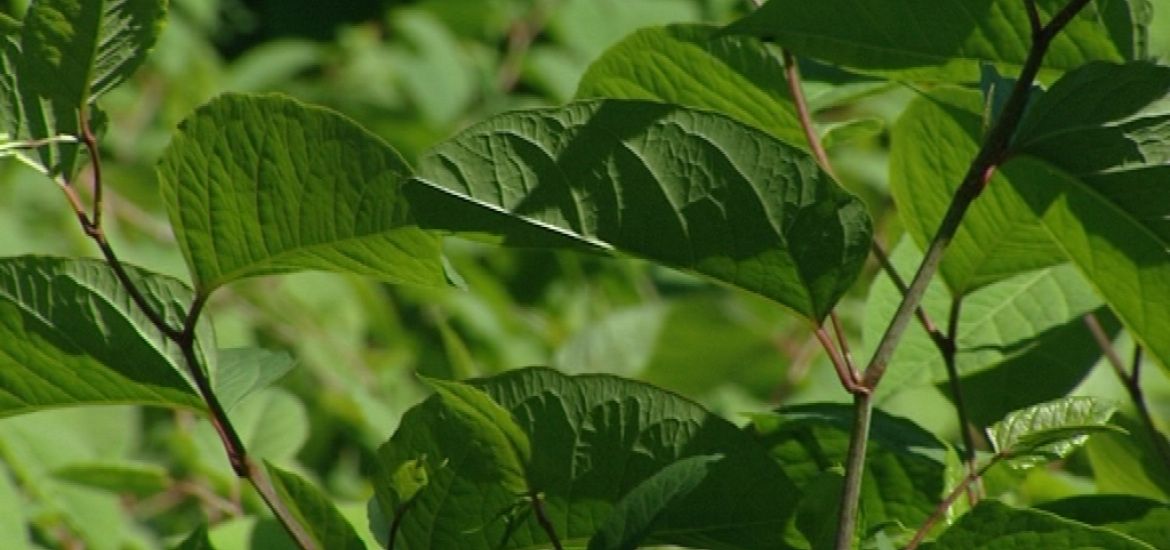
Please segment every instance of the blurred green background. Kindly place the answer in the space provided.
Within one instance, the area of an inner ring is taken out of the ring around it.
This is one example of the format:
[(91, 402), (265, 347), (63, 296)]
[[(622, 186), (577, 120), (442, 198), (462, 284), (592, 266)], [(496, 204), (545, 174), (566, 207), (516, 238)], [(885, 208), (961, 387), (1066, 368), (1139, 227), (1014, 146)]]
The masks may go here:
[[(254, 453), (311, 476), (328, 489), (359, 528), (364, 528), (370, 456), (393, 432), (402, 413), (427, 395), (414, 374), (462, 379), (540, 363), (571, 372), (610, 372), (649, 381), (693, 398), (739, 424), (753, 411), (813, 400), (847, 401), (807, 324), (764, 300), (640, 262), (552, 252), (510, 250), (451, 240), (446, 253), (467, 288), (438, 291), (386, 286), (366, 280), (316, 273), (247, 280), (216, 293), (209, 309), (221, 347), (257, 346), (289, 353), (299, 365), (274, 388), (256, 395), (231, 412)], [(169, 24), (144, 68), (100, 103), (111, 122), (102, 138), (111, 239), (125, 261), (185, 279), (186, 270), (161, 209), (153, 167), (176, 124), (200, 104), (225, 91), (278, 92), (336, 109), (378, 134), (410, 159), (461, 128), (498, 111), (567, 102), (586, 66), (610, 45), (641, 26), (693, 21), (727, 23), (747, 8), (747, 2), (728, 0), (426, 0), (413, 2), (341, 0), (172, 0)], [(160, 548), (210, 517), (223, 547), (272, 547), (275, 525), (247, 517), (262, 507), (239, 487), (209, 427), (187, 412), (117, 407), (42, 413), (0, 420), (0, 498), (0, 521), (0, 548)], [(834, 142), (831, 152), (844, 184), (870, 204), (880, 239), (891, 247), (902, 234), (886, 190), (887, 129), (916, 91), (903, 86), (873, 85), (816, 63), (805, 63), (807, 91), (821, 107), (817, 120), (825, 124), (861, 119), (874, 121)], [(0, 160), (0, 254), (96, 255), (54, 184), (16, 162)], [(947, 400), (930, 384), (890, 390), (882, 408), (909, 417), (953, 442), (958, 437), (954, 415)], [(1092, 489), (1078, 454), (1062, 469), (1036, 471), (1014, 498), (1032, 502)], [(865, 359), (861, 333), (866, 293), (876, 268), (872, 264), (839, 308), (859, 359)], [(1126, 399), (1111, 372), (1099, 366), (1077, 391)], [(1170, 383), (1148, 368), (1149, 391), (1159, 417), (1170, 417)], [(1170, 10), (1159, 10), (1150, 49), (1170, 59)], [(6, 0), (0, 9), (19, 18), (28, 2)]]

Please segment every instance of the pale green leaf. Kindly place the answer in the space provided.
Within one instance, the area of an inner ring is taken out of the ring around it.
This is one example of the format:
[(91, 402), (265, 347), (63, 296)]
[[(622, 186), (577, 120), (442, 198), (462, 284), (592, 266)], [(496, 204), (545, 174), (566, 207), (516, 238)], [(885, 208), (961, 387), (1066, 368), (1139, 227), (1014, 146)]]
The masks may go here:
[(577, 98), (643, 99), (720, 112), (746, 124), (759, 128), (788, 143), (803, 147), (806, 142), (784, 76), (784, 68), (776, 55), (755, 39), (739, 36), (718, 36), (716, 27), (694, 24), (643, 28), (609, 49), (593, 63), (581, 78), (576, 94)]
[(1071, 549), (1152, 550), (1149, 546), (1134, 539), (1107, 529), (1091, 526), (1065, 519), (1053, 514), (1033, 509), (1019, 509), (1010, 507), (998, 501), (985, 499), (970, 512), (962, 517), (930, 546), (930, 550), (994, 550), (1056, 548)]
[[(475, 442), (461, 429), (451, 429), (454, 417), (438, 395), (406, 413), (395, 435), (379, 449), (379, 476), (375, 484), (377, 504), (371, 527), (375, 533), (390, 533), (390, 524), (396, 525), (392, 547), (399, 549), (459, 548), (466, 549), (530, 548), (547, 546), (549, 538), (533, 516), (531, 494), (539, 495), (547, 515), (565, 547), (583, 547), (631, 490), (646, 491), (645, 498), (670, 503), (650, 524), (648, 540), (693, 547), (737, 549), (788, 548), (782, 534), (799, 497), (784, 472), (741, 430), (683, 398), (647, 385), (604, 375), (567, 376), (548, 369), (525, 369), (470, 382), (511, 414), (531, 442), (532, 458), (525, 466), (528, 494), (519, 494), (500, 483), (500, 473), (485, 467)], [(638, 486), (681, 458), (723, 454), (692, 491), (649, 494), (656, 487), (668, 492), (671, 484)]]
[(165, 468), (156, 464), (125, 461), (106, 461), (104, 462), (77, 462), (55, 470), (51, 474), (57, 479), (92, 488), (105, 490), (118, 494), (131, 494), (142, 497), (161, 492), (173, 483)]
[(295, 361), (287, 352), (276, 352), (258, 348), (218, 349), (218, 376), (214, 385), (214, 390), (221, 404), (226, 410), (230, 410), (240, 401), (249, 395), (265, 388), (285, 375), (295, 365)]
[[(309, 435), (309, 417), (304, 405), (298, 398), (280, 388), (268, 388), (252, 394), (228, 412), (229, 418), (251, 456), (282, 464), (291, 461), (307, 440)], [(195, 441), (207, 471), (216, 475), (231, 475), (232, 470), (219, 437), (208, 421), (201, 421), (197, 427)]]
[(1015, 138), (1013, 159), (1004, 169), (1020, 168), (1045, 176), (1011, 182), (1057, 244), (1085, 276), (1126, 327), (1163, 367), (1170, 367), (1170, 309), (1162, 306), (1170, 302), (1170, 91), (1170, 68), (1144, 63), (1113, 65), (1101, 63), (1087, 66), (1057, 82), (1029, 111)]
[(279, 496), (299, 523), (322, 549), (357, 550), (367, 548), (358, 536), (353, 526), (344, 518), (331, 501), (329, 496), (300, 476), (289, 471), (281, 469), (266, 461), (265, 466)]
[[(870, 0), (830, 0), (811, 3), (773, 0), (728, 27), (727, 33), (747, 34), (774, 41), (800, 55), (821, 59), (853, 70), (905, 80), (978, 82), (980, 63), (994, 63), (1003, 73), (1017, 74), (1026, 60), (1031, 40), (1030, 25), (1023, 0), (907, 0), (893, 3)], [(1042, 64), (1041, 78), (1051, 78), (1091, 60), (1122, 60), (1124, 53), (1132, 51), (1133, 43), (1115, 44), (1108, 25), (1100, 12), (1099, 3), (1090, 3), (1053, 41)], [(1036, 1), (1043, 22), (1068, 4), (1067, 0), (1040, 0)]]
[(6, 468), (0, 468), (0, 547), (13, 550), (24, 550), (28, 548), (28, 535), (26, 511), (27, 507), (23, 496), (9, 475)]
[[(0, 417), (48, 408), (88, 404), (135, 403), (203, 409), (203, 405), (189, 379), (187, 366), (180, 348), (165, 337), (140, 311), (106, 263), (95, 260), (71, 260), (26, 256), (0, 259)], [(174, 327), (181, 324), (192, 296), (190, 290), (179, 281), (127, 266), (130, 279), (142, 291), (147, 303)], [(214, 358), (210, 326), (203, 322), (199, 327), (196, 351), (203, 370)]]
[(1063, 457), (1084, 444), (1090, 434), (1103, 431), (1120, 431), (1119, 427), (1108, 425), (1109, 421), (1116, 409), (1096, 398), (1074, 396), (1030, 407), (1010, 414), (988, 429), (988, 434), (997, 454), (1014, 467), (1023, 469)]
[(854, 281), (868, 252), (872, 225), (862, 203), (830, 181), (808, 154), (722, 115), (643, 101), (580, 101), (561, 108), (516, 112), (498, 116), (471, 127), (433, 150), (420, 161), (419, 176), (406, 190), (423, 227), (503, 237), (505, 243), (521, 246), (557, 246), (621, 252), (694, 272), (768, 297), (815, 321), (822, 319)]
[[(167, 10), (167, 0), (39, 0), (31, 4), (25, 18), (21, 38), (21, 61), (18, 68), (19, 89), (30, 135), (33, 139), (42, 139), (62, 134), (80, 135), (80, 113), (100, 96), (126, 79), (144, 60), (161, 31)], [(50, 173), (71, 179), (76, 168), (77, 145), (63, 144), (41, 148), (41, 161)]]
[(1108, 432), (1097, 434), (1089, 440), (1086, 449), (1093, 471), (1093, 478), (1100, 492), (1107, 493), (1127, 493), (1170, 502), (1170, 466), (1163, 461), (1149, 431), (1142, 422), (1118, 412), (1112, 421), (1129, 433)]
[(274, 95), (256, 96), (225, 94), (199, 109), (182, 123), (157, 168), (162, 192), (178, 240), (200, 293), (206, 294), (221, 285), (243, 277), (312, 269), (356, 273), (395, 283), (442, 285), (443, 279), (437, 239), (412, 225), (406, 202), (399, 193), (402, 180), (410, 175), (410, 169), (392, 148), (351, 121), (331, 111)]

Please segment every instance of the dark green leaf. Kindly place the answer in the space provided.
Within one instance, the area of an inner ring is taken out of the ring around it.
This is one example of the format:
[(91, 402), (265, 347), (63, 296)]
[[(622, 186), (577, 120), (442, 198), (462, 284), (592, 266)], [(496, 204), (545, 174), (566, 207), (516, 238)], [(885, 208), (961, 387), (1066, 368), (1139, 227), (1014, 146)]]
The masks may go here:
[[(566, 376), (547, 369), (526, 369), (472, 382), (514, 417), (531, 442), (532, 456), (525, 473), (529, 494), (538, 494), (561, 541), (568, 547), (583, 547), (627, 495), (670, 464), (691, 457), (721, 454), (726, 458), (711, 465), (705, 479), (685, 495), (645, 494), (671, 503), (651, 523), (650, 541), (687, 546), (725, 548), (786, 548), (782, 533), (800, 496), (780, 468), (743, 432), (685, 399), (650, 386), (605, 375)], [(372, 519), (374, 533), (390, 532), (389, 523), (397, 523), (394, 548), (526, 548), (547, 545), (547, 536), (533, 516), (529, 499), (500, 484), (500, 473), (485, 471), (481, 455), (462, 430), (451, 430), (453, 414), (437, 395), (405, 414), (396, 434), (379, 450), (378, 507), (394, 519)], [(638, 491), (649, 491), (660, 482), (652, 482)], [(394, 482), (394, 477), (410, 479), (409, 483)]]
[(1107, 528), (1145, 542), (1155, 548), (1170, 548), (1170, 506), (1163, 502), (1131, 495), (1116, 495), (1099, 494), (1078, 496), (1039, 504), (1037, 508), (1083, 523)]
[(1062, 458), (1083, 444), (1091, 433), (1113, 430), (1122, 431), (1119, 427), (1107, 425), (1116, 409), (1096, 398), (1075, 396), (1038, 405), (1012, 413), (988, 429), (988, 435), (998, 455), (1004, 458), (1014, 467), (1024, 469), (1052, 460)]
[(243, 277), (310, 269), (357, 273), (396, 283), (442, 285), (443, 279), (437, 239), (413, 226), (399, 191), (402, 180), (410, 175), (409, 167), (386, 143), (339, 114), (277, 96), (252, 96), (227, 94), (212, 101), (184, 120), (159, 164), (158, 173), (171, 221), (199, 292), (205, 294), (226, 283)]
[(717, 27), (693, 24), (643, 28), (612, 47), (593, 63), (581, 78), (576, 95), (581, 98), (643, 99), (720, 112), (744, 123), (763, 130), (788, 143), (803, 147), (805, 140), (784, 76), (784, 68), (776, 56), (755, 39), (739, 36), (717, 36)]
[(1018, 130), (1013, 148), (1018, 152), (1005, 169), (1025, 168), (1042, 177), (1011, 182), (1058, 245), (1073, 261), (1133, 335), (1163, 367), (1170, 367), (1170, 309), (1157, 306), (1170, 301), (1170, 194), (1170, 68), (1144, 63), (1116, 65), (1100, 63), (1086, 66), (1060, 80), (1031, 109)]
[[(93, 260), (67, 260), (29, 256), (0, 259), (0, 417), (53, 407), (105, 403), (137, 403), (202, 409), (180, 349), (161, 334), (132, 301), (112, 271), (104, 262)], [(180, 326), (191, 298), (190, 290), (179, 281), (128, 266), (129, 277), (144, 294), (147, 303), (173, 326)], [(203, 324), (199, 327), (197, 353), (205, 365), (214, 358), (210, 325)]]
[(207, 525), (200, 525), (182, 542), (178, 546), (174, 546), (172, 550), (216, 550), (210, 541), (208, 537)]
[(420, 161), (420, 178), (407, 187), (416, 213), (424, 227), (503, 236), (506, 243), (523, 246), (570, 246), (625, 253), (696, 272), (770, 298), (811, 319), (820, 321), (855, 279), (869, 249), (871, 223), (862, 203), (832, 183), (808, 154), (721, 115), (644, 101), (582, 101), (565, 107), (503, 114), (474, 126), (435, 149)]
[(214, 384), (214, 390), (222, 406), (228, 411), (242, 399), (255, 392), (263, 389), (281, 378), (294, 366), (295, 361), (287, 352), (276, 352), (258, 348), (218, 349), (218, 376)]
[(617, 504), (589, 542), (588, 550), (617, 550), (634, 549), (654, 531), (659, 520), (673, 504), (686, 498), (707, 478), (712, 464), (723, 457), (717, 455), (700, 455), (681, 459), (667, 466), (629, 491)]
[(293, 515), (318, 545), (319, 548), (333, 550), (365, 549), (366, 548), (354, 529), (334, 506), (329, 496), (309, 482), (296, 474), (279, 468), (266, 461), (265, 466), (278, 494)]
[[(21, 40), (22, 55), (17, 76), (30, 137), (41, 139), (63, 134), (79, 135), (81, 126), (79, 116), (99, 96), (126, 79), (143, 61), (160, 33), (167, 11), (167, 0), (39, 0), (31, 5), (25, 17)], [(71, 178), (76, 168), (77, 145), (68, 144), (41, 148), (41, 160), (50, 173)]]
[(994, 500), (985, 499), (946, 531), (930, 548), (934, 550), (992, 550), (1056, 548), (1070, 549), (1151, 550), (1151, 547), (1132, 538), (1109, 530), (1067, 520), (1056, 515), (1032, 509), (1021, 509), (1013, 508)]
[[(957, 457), (952, 449), (933, 435), (910, 421), (876, 410), (872, 423), (861, 497), (861, 532), (866, 533), (890, 523), (912, 526), (921, 524), (932, 513), (954, 480), (960, 475)], [(818, 403), (785, 407), (775, 413), (753, 416), (752, 430), (792, 479), (807, 493), (810, 483), (823, 478), (824, 472), (839, 471), (845, 463), (853, 420), (853, 408), (847, 405)], [(815, 537), (818, 528), (807, 515), (802, 530)]]
[(119, 461), (118, 462), (74, 463), (53, 471), (52, 475), (60, 480), (117, 493), (127, 493), (142, 497), (160, 492), (170, 486), (172, 481), (165, 468), (156, 464)]
[[(901, 116), (892, 131), (890, 170), (891, 191), (908, 232), (923, 250), (933, 237), (957, 188), (978, 150), (983, 134), (983, 100), (977, 91), (954, 88), (940, 88), (914, 100)], [(997, 172), (987, 187), (969, 209), (942, 262), (940, 274), (954, 294), (963, 295), (983, 286), (1020, 273), (1065, 262), (1065, 254), (1057, 247), (1032, 210), (1015, 189), (1017, 181), (1039, 184), (1053, 179), (1030, 167), (1010, 164)]]
[(23, 126), (23, 118), (17, 85), (16, 70), (20, 61), (20, 52), (19, 39), (21, 26), (19, 22), (9, 19), (5, 16), (0, 16), (0, 136), (5, 136), (9, 139), (15, 139), (20, 137)]
[[(879, 4), (846, 0), (831, 0), (811, 3), (774, 0), (731, 25), (726, 33), (747, 34), (771, 40), (801, 55), (820, 59), (855, 70), (899, 79), (962, 82), (978, 82), (980, 63), (991, 63), (1007, 74), (1018, 73), (1028, 55), (1031, 33), (1024, 2), (1013, 0), (914, 0)], [(1119, 45), (1114, 42), (1096, 4), (1091, 3), (1053, 41), (1044, 60), (1042, 76), (1052, 77), (1092, 60), (1123, 60), (1123, 52), (1132, 51), (1132, 43)], [(1065, 0), (1037, 0), (1042, 21), (1046, 21), (1069, 2)]]

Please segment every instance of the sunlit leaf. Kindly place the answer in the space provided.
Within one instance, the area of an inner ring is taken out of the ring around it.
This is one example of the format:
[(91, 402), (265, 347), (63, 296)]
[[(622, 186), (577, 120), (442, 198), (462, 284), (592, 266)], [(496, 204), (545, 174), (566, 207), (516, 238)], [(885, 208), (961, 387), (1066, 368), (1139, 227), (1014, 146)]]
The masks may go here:
[(1121, 431), (1118, 427), (1107, 424), (1116, 408), (1095, 398), (1074, 396), (1013, 412), (987, 430), (998, 455), (1004, 457), (1010, 465), (1022, 469), (1066, 456), (1078, 447), (1084, 444), (1090, 434), (1105, 431)]

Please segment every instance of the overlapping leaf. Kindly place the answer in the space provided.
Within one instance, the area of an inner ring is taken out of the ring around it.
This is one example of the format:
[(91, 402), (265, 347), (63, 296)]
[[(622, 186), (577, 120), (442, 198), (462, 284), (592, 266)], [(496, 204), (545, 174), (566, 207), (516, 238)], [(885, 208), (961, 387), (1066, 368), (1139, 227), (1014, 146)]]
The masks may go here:
[[(917, 0), (888, 3), (842, 0), (807, 2), (773, 0), (727, 28), (728, 33), (747, 34), (773, 40), (799, 54), (838, 64), (853, 70), (904, 79), (961, 82), (979, 81), (979, 65), (989, 61), (1006, 73), (1017, 74), (1027, 57), (1032, 32), (1024, 2), (1013, 0)], [(1093, 2), (1055, 38), (1044, 60), (1042, 76), (1054, 76), (1092, 60), (1120, 60), (1133, 58), (1132, 20), (1129, 9), (1118, 2)], [(1038, 0), (1036, 4), (1044, 22), (1068, 4), (1067, 0)]]
[[(80, 114), (99, 96), (126, 79), (143, 61), (160, 33), (167, 11), (167, 0), (40, 0), (31, 4), (25, 18), (21, 38), (21, 60), (16, 74), (30, 138), (41, 139), (57, 135), (79, 135)], [(41, 148), (41, 160), (49, 172), (71, 177), (76, 165), (77, 145), (67, 144)]]
[(861, 202), (835, 185), (806, 153), (721, 115), (643, 101), (581, 101), (563, 107), (503, 114), (476, 125), (440, 145), (420, 161), (419, 176), (407, 189), (420, 224), (430, 228), (503, 236), (504, 242), (522, 246), (566, 246), (618, 251), (699, 273), (722, 282), (764, 295), (815, 321), (822, 319), (856, 277), (867, 253), (871, 232), (869, 218)]
[(1170, 68), (1143, 63), (1089, 65), (1065, 77), (1031, 107), (1015, 138), (1016, 157), (1005, 169), (1022, 168), (1043, 177), (1011, 182), (1059, 247), (1072, 260), (1133, 335), (1165, 368), (1170, 366), (1170, 309), (1162, 306), (1170, 301), (1170, 168)]
[(266, 463), (267, 472), (281, 498), (292, 514), (318, 545), (321, 549), (364, 550), (365, 546), (354, 529), (335, 507), (328, 495), (298, 475)]
[(993, 550), (1013, 548), (1107, 548), (1111, 550), (1152, 550), (1152, 547), (1137, 540), (1104, 528), (1090, 526), (1037, 510), (1013, 508), (995, 500), (985, 499), (946, 531), (930, 548), (934, 550)]
[(1103, 527), (1127, 535), (1144, 542), (1155, 548), (1170, 548), (1170, 505), (1156, 500), (1131, 495), (1111, 494), (1093, 494), (1072, 497), (1040, 504), (1037, 508), (1086, 524)]
[(243, 277), (310, 269), (348, 272), (380, 278), (388, 282), (433, 285), (443, 282), (437, 239), (415, 227), (400, 192), (401, 181), (410, 175), (410, 168), (388, 145), (339, 114), (277, 96), (223, 95), (185, 119), (159, 164), (158, 173), (172, 224), (200, 293), (207, 293), (221, 285)]
[[(483, 437), (469, 437), (463, 429), (451, 429), (454, 412), (444, 406), (445, 398), (434, 397), (406, 414), (396, 434), (379, 450), (380, 478), (376, 485), (378, 508), (393, 519), (375, 517), (373, 531), (387, 533), (392, 522), (398, 524), (394, 548), (526, 548), (548, 544), (548, 537), (533, 515), (531, 498), (540, 498), (548, 519), (566, 547), (582, 546), (604, 524), (619, 539), (648, 537), (646, 541), (697, 547), (740, 548), (786, 548), (782, 532), (798, 499), (797, 491), (777, 464), (743, 432), (691, 402), (652, 386), (603, 375), (569, 377), (547, 369), (524, 369), (473, 383), (510, 414), (531, 442), (531, 459), (525, 463), (524, 479), (528, 485), (523, 495), (500, 483), (501, 475), (481, 461)], [(716, 454), (724, 456), (698, 480), (665, 469), (678, 460)], [(655, 507), (644, 508), (623, 500), (627, 497)], [(639, 526), (634, 534), (617, 526)], [(628, 511), (629, 517), (612, 517)]]
[[(203, 406), (188, 378), (182, 353), (138, 309), (106, 263), (95, 260), (67, 260), (39, 257), (20, 257), (0, 259), (0, 349), (0, 417), (52, 407), (102, 403), (136, 403), (199, 408)], [(128, 266), (131, 279), (142, 291), (148, 303), (175, 327), (180, 325), (192, 296), (189, 289), (178, 281)], [(205, 360), (214, 360), (209, 343), (213, 341), (209, 325), (200, 325), (197, 353)]]
[(609, 49), (593, 63), (581, 78), (576, 98), (644, 99), (720, 112), (797, 146), (804, 146), (805, 139), (783, 75), (784, 69), (777, 56), (753, 38), (739, 36), (718, 36), (716, 27), (694, 24), (647, 28), (637, 31)]
[(1034, 406), (1011, 413), (1002, 420), (989, 428), (988, 434), (997, 453), (1007, 459), (1010, 465), (1021, 469), (1063, 457), (1085, 443), (1090, 433), (1121, 429), (1107, 425), (1116, 408), (1095, 398), (1075, 396)]

